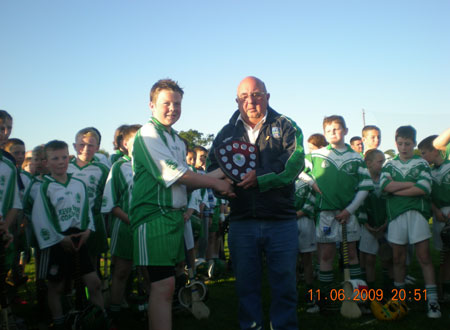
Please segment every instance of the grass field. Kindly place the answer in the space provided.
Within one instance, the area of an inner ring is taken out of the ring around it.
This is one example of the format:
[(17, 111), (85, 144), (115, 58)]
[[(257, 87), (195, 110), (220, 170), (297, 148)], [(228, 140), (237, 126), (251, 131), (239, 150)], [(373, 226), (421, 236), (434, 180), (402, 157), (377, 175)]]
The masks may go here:
[[(300, 329), (362, 329), (366, 330), (379, 329), (387, 330), (392, 329), (425, 330), (430, 329), (450, 329), (450, 304), (441, 304), (442, 318), (435, 320), (426, 318), (426, 303), (422, 301), (409, 303), (410, 311), (404, 319), (398, 321), (386, 322), (376, 320), (373, 315), (364, 315), (360, 318), (355, 320), (348, 320), (344, 318), (337, 312), (331, 312), (315, 314), (305, 313), (304, 288), (300, 283), (299, 288), (299, 298), (298, 313)], [(230, 272), (226, 272), (216, 279), (207, 283), (209, 291), (209, 298), (207, 302), (211, 312), (209, 319), (198, 321), (189, 312), (182, 310), (174, 313), (173, 329), (180, 330), (195, 330), (199, 329), (212, 330), (221, 330), (238, 329), (237, 316), (237, 298), (234, 286), (234, 278)], [(39, 317), (34, 299), (34, 264), (27, 265), (26, 271), (31, 280), (28, 284), (21, 289), (20, 294), (21, 298), (28, 301), (28, 305), (13, 305), (13, 310), (18, 317), (23, 318), (30, 329), (46, 329), (45, 323), (39, 323)], [(119, 324), (119, 329), (147, 329), (147, 323), (144, 313), (127, 311)], [(268, 316), (270, 297), (268, 284), (264, 280), (263, 287), (263, 304), (266, 330), (270, 328)], [(409, 267), (409, 274), (417, 278), (417, 284), (413, 287), (423, 289), (423, 282), (420, 267), (415, 259)], [(433, 252), (434, 265), (438, 264), (438, 254)], [(341, 274), (335, 273), (336, 278), (342, 278)]]

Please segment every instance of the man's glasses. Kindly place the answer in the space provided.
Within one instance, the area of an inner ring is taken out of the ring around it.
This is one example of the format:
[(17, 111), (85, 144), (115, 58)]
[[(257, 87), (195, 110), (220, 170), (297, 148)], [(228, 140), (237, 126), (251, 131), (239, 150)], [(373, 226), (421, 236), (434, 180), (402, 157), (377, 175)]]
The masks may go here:
[(256, 100), (260, 100), (267, 94), (263, 92), (252, 92), (254, 93), (246, 94), (248, 93), (243, 93), (237, 96), (240, 101), (245, 101), (250, 97)]

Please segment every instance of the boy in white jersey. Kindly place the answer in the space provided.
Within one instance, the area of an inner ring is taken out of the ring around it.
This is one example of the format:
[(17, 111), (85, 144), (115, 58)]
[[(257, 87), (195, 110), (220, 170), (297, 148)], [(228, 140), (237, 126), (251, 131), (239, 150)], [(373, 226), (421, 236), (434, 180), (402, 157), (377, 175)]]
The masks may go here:
[(101, 213), (101, 207), (104, 188), (109, 171), (107, 166), (93, 160), (95, 154), (99, 149), (99, 144), (100, 138), (95, 129), (89, 127), (81, 130), (76, 134), (74, 146), (77, 156), (69, 162), (69, 166), (67, 172), (84, 182), (87, 188), (90, 206), (94, 219), (95, 232), (91, 233), (88, 243), (88, 249), (91, 256), (94, 267), (97, 267), (97, 259), (100, 254), (106, 252), (108, 248), (106, 229), (103, 217)]
[(442, 285), (442, 297), (444, 302), (450, 301), (450, 252), (449, 247), (445, 247), (441, 238), (441, 232), (446, 223), (450, 220), (450, 159), (444, 159), (440, 151), (434, 148), (433, 142), (438, 136), (434, 135), (426, 138), (419, 143), (418, 147), (422, 156), (432, 167), (431, 171), (432, 179), (432, 189), (431, 193), (433, 217), (433, 241), (435, 249), (440, 251), (440, 281)]
[[(207, 175), (201, 175), (189, 170), (185, 160), (186, 152), (184, 143), (172, 127), (180, 117), (183, 91), (176, 82), (166, 78), (154, 84), (150, 93), (150, 106), (153, 116), (150, 121), (141, 128), (136, 135), (133, 147), (133, 160), (134, 178), (130, 211), (132, 228), (134, 229), (134, 262), (138, 265), (147, 267), (149, 271), (151, 286), (149, 301), (149, 327), (153, 330), (172, 329), (172, 298), (175, 286), (174, 267), (177, 263), (184, 259), (183, 232), (184, 226), (183, 211), (187, 203), (187, 195), (186, 188), (195, 189), (204, 187), (213, 189), (232, 196), (232, 186), (225, 180), (220, 179)], [(217, 177), (223, 178), (223, 173), (216, 172)]]
[(70, 278), (74, 271), (74, 259), (77, 252), (80, 262), (80, 272), (85, 283), (89, 290), (90, 301), (103, 310), (103, 299), (100, 288), (100, 281), (88, 256), (86, 242), (91, 232), (94, 228), (86, 187), (82, 181), (66, 173), (69, 161), (68, 145), (62, 141), (53, 140), (46, 144), (45, 148), (46, 162), (51, 176), (46, 176), (35, 199), (32, 212), (33, 224), (39, 245), (41, 249), (49, 248), (48, 271), (47, 275), (48, 283), (48, 301), (56, 329), (64, 329), (65, 318), (61, 302), (66, 280)]
[(427, 218), (431, 217), (431, 204), (429, 198), (431, 191), (431, 177), (430, 168), (426, 161), (420, 157), (414, 155), (414, 148), (416, 144), (416, 130), (411, 126), (401, 126), (396, 130), (395, 139), (399, 154), (385, 164), (382, 171), (381, 182), (382, 189), (388, 193), (387, 200), (387, 213), (389, 222), (388, 229), (388, 240), (391, 244), (393, 249), (393, 261), (394, 283), (395, 289), (400, 290), (405, 288), (406, 265), (406, 254), (407, 244), (414, 244), (417, 258), (421, 267), (427, 292), (428, 308), (427, 316), (431, 318), (437, 318), (441, 317), (440, 307), (438, 303), (437, 289), (433, 265), (429, 249), (429, 239), (431, 235)]
[(141, 125), (128, 125), (121, 130), (122, 138), (121, 142), (127, 151), (130, 150), (130, 154), (124, 155), (119, 159), (115, 161), (109, 173), (106, 184), (103, 196), (102, 213), (111, 213), (115, 218), (111, 236), (111, 253), (114, 266), (112, 277), (110, 310), (113, 321), (116, 325), (120, 316), (121, 304), (124, 294), (128, 278), (132, 269), (133, 251), (133, 235), (130, 224), (129, 215), (129, 205), (133, 180), (133, 173), (130, 155), (134, 137)]
[(362, 141), (364, 145), (364, 153), (372, 149), (378, 149), (379, 146), (381, 142), (381, 131), (377, 126), (373, 125), (367, 125), (363, 128), (362, 133)]
[(315, 206), (317, 213), (316, 235), (318, 246), (320, 246), (320, 265), (319, 280), (322, 293), (325, 297), (331, 289), (334, 281), (333, 268), (333, 263), (336, 252), (336, 242), (342, 241), (342, 223), (347, 223), (347, 234), (350, 272), (351, 278), (360, 278), (360, 270), (356, 248), (356, 243), (360, 237), (360, 230), (358, 222), (354, 213), (363, 202), (369, 191), (373, 189), (373, 184), (365, 164), (360, 155), (351, 149), (349, 145), (345, 143), (345, 136), (348, 131), (343, 117), (335, 116), (325, 117), (323, 123), (324, 135), (330, 144), (326, 147), (313, 151), (310, 156), (310, 161), (306, 157), (305, 162), (306, 168), (305, 172), (314, 180), (309, 182), (317, 193)]

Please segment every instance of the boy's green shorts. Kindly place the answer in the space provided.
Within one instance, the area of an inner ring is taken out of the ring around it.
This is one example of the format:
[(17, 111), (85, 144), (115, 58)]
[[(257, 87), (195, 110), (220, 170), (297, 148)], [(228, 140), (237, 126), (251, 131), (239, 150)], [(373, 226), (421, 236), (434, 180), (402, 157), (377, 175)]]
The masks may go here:
[(133, 250), (134, 260), (134, 264), (142, 266), (174, 266), (185, 258), (184, 249), (184, 225), (183, 212), (178, 210), (162, 214), (150, 215), (148, 222), (142, 224), (135, 229), (133, 235), (133, 242), (134, 246)]
[(117, 257), (128, 260), (133, 260), (133, 233), (131, 229), (131, 226), (125, 223), (119, 219), (115, 219), (114, 226), (112, 230), (111, 237), (111, 255)]
[(192, 228), (194, 239), (195, 241), (202, 237), (203, 237), (203, 230), (202, 221), (198, 216), (194, 215), (192, 215), (190, 219), (191, 221)]
[(212, 218), (212, 223), (209, 229), (209, 232), (218, 232), (219, 230), (220, 212), (220, 206), (216, 206), (214, 209), (214, 212)]

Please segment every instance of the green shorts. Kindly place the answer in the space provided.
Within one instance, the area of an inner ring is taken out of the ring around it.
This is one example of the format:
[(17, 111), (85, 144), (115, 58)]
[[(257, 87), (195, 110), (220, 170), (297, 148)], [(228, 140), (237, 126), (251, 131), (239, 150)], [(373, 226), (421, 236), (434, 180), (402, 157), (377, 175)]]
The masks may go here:
[(212, 221), (211, 225), (209, 229), (209, 232), (218, 232), (219, 230), (220, 212), (220, 205), (214, 208), (214, 212), (212, 216)]
[(115, 219), (114, 225), (112, 229), (111, 236), (111, 255), (114, 256), (119, 257), (123, 259), (129, 260), (133, 260), (133, 234), (131, 230), (131, 226), (125, 223), (119, 219)]
[(102, 253), (108, 252), (108, 245), (106, 232), (104, 220), (102, 214), (94, 215), (95, 232), (91, 232), (87, 242), (88, 249), (89, 255), (93, 256), (97, 256)]
[(184, 251), (184, 220), (182, 211), (173, 211), (165, 214), (157, 214), (150, 217), (148, 222), (142, 224), (135, 229), (133, 235), (133, 241), (134, 247), (133, 252), (135, 264), (141, 266), (174, 266), (185, 258)]

